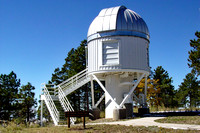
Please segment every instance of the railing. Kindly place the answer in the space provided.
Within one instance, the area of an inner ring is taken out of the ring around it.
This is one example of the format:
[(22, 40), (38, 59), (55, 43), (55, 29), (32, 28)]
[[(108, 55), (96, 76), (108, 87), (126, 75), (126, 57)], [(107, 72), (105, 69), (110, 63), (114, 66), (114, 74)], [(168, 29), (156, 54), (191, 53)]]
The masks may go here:
[[(90, 78), (88, 76), (88, 70), (86, 67), (86, 69), (82, 71), (70, 78), (60, 84), (55, 87), (54, 85), (48, 85), (53, 89), (49, 91), (47, 88), (48, 87), (44, 84), (43, 88), (43, 92), (46, 100), (45, 101), (46, 104), (53, 120), (55, 125), (58, 125), (59, 119), (59, 112), (56, 107), (53, 101), (52, 97), (54, 96), (54, 97), (58, 96), (58, 98), (64, 111), (74, 111), (71, 105), (66, 96), (67, 95), (80, 87), (89, 81), (90, 81)], [(76, 120), (76, 118), (71, 117), (70, 119), (73, 124)]]
[(48, 109), (53, 120), (55, 125), (58, 125), (59, 119), (59, 112), (56, 107), (50, 94), (46, 86), (46, 84), (41, 84), (43, 85), (42, 89), (43, 87), (43, 94), (45, 98), (46, 99), (44, 99)]
[(86, 69), (82, 71), (70, 78), (58, 85), (59, 86), (64, 90), (66, 90), (66, 89), (75, 87), (80, 81), (82, 81), (88, 77), (88, 70), (86, 67)]
[[(65, 112), (68, 111), (72, 111), (73, 113), (74, 110), (66, 96), (65, 97), (63, 90), (59, 87), (61, 86), (57, 86), (58, 92), (58, 97), (61, 104)], [(74, 123), (76, 120), (76, 118), (72, 117), (70, 117), (70, 118), (71, 123), (75, 124)]]

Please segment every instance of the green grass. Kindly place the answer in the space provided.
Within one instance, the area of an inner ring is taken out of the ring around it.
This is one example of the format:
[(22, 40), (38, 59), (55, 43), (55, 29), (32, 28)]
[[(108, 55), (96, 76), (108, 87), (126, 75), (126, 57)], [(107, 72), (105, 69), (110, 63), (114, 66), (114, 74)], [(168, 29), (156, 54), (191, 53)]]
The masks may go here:
[(165, 123), (170, 123), (185, 124), (191, 124), (200, 125), (200, 116), (173, 116), (171, 117), (167, 117), (163, 119), (156, 120), (156, 122)]

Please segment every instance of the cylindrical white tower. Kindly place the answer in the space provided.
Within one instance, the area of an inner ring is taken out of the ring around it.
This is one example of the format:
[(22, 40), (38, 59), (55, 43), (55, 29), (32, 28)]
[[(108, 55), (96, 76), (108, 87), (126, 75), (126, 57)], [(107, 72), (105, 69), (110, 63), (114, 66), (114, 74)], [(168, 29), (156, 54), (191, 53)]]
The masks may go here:
[(95, 19), (94, 19), (89, 28), (87, 37), (88, 45), (88, 73), (98, 80), (105, 80), (105, 92), (106, 118), (113, 118), (113, 109), (119, 108), (124, 108), (124, 103), (132, 103), (132, 94), (137, 85), (143, 77), (149, 76), (150, 67), (149, 69), (149, 33), (147, 25), (144, 21), (138, 14), (131, 10), (123, 6), (118, 6), (120, 7), (115, 7), (103, 9)]

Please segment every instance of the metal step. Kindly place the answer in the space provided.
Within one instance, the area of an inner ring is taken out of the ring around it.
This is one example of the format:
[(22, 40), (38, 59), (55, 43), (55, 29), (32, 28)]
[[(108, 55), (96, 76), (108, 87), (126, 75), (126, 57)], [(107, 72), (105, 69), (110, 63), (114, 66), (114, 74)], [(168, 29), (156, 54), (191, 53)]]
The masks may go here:
[[(90, 81), (90, 77), (88, 75), (88, 70), (86, 67), (86, 69), (77, 74), (70, 78), (58, 85), (57, 86), (53, 85), (44, 84), (43, 87), (43, 92), (45, 95), (45, 102), (47, 106), (53, 120), (55, 125), (66, 124), (67, 120), (66, 120), (64, 112), (67, 111), (74, 111), (74, 110), (71, 105), (66, 96), (76, 90)], [(72, 124), (74, 124), (76, 120), (76, 118), (70, 117), (70, 120)]]

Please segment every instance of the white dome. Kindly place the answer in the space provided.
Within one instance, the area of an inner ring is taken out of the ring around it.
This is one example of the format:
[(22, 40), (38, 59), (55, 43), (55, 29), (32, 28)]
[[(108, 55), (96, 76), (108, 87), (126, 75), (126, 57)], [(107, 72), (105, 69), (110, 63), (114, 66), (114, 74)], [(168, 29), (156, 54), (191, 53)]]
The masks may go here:
[(88, 42), (93, 39), (108, 36), (118, 36), (116, 35), (125, 36), (134, 36), (143, 38), (148, 40), (149, 42), (149, 33), (148, 28), (145, 22), (138, 14), (131, 10), (126, 8), (125, 6), (117, 6), (119, 7), (114, 7), (110, 8), (102, 9), (98, 16), (94, 19), (89, 28), (87, 38), (88, 38)]

